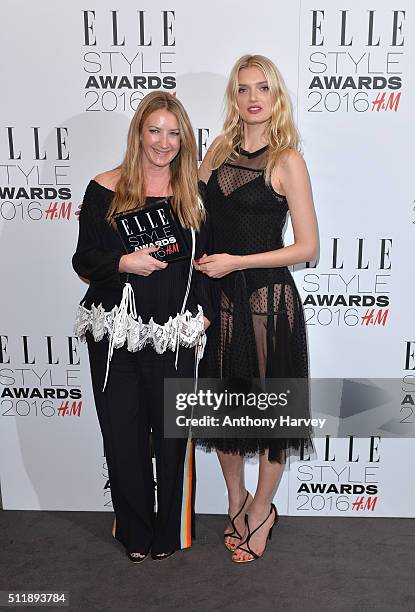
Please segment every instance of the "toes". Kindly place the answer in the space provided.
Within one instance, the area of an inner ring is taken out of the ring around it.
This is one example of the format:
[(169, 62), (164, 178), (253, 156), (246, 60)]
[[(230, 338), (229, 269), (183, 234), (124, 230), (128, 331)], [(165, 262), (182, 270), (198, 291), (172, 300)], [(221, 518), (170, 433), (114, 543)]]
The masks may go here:
[(233, 551), (236, 547), (237, 545), (233, 540), (235, 539), (230, 536), (229, 536), (225, 538), (225, 544), (228, 548), (232, 548)]
[(233, 560), (237, 562), (242, 561), (250, 561), (252, 557), (252, 555), (243, 551), (235, 551), (235, 552), (232, 556), (232, 560)]

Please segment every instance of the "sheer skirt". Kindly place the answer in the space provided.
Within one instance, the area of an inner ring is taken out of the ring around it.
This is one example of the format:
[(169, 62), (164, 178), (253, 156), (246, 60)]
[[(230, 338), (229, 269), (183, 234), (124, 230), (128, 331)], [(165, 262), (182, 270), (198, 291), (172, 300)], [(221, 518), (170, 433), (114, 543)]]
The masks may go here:
[[(263, 380), (270, 378), (308, 378), (308, 359), (306, 333), (301, 300), (289, 271), (285, 269), (279, 269), (285, 278), (283, 282), (274, 283), (248, 291), (245, 274), (241, 272), (230, 275), (221, 292), (220, 313), (208, 333), (208, 341), (205, 357), (202, 363), (201, 376), (225, 380), (234, 378), (251, 380), (255, 378)], [(298, 450), (311, 447), (311, 437), (305, 438), (254, 438), (198, 439), (198, 445), (209, 451), (214, 449), (246, 456), (252, 456), (268, 449), (268, 457), (270, 461), (284, 461), (281, 451)], [(309, 405), (308, 400), (303, 407), (301, 418), (309, 418)]]

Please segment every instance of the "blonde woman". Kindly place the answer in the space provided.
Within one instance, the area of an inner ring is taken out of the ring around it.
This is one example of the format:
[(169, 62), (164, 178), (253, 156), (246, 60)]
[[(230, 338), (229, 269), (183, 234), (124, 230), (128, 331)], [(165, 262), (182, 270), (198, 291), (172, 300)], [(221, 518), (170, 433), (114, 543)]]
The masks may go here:
[[(196, 144), (187, 113), (178, 99), (164, 92), (154, 92), (145, 97), (139, 105), (130, 125), (125, 157), (119, 168), (97, 175), (88, 185), (80, 214), (79, 239), (72, 265), (79, 275), (91, 282), (80, 307), (76, 329), (78, 336), (87, 340), (94, 397), (105, 448), (115, 519), (113, 535), (125, 546), (129, 559), (136, 563), (143, 561), (151, 549), (152, 559), (163, 560), (179, 549), (191, 546), (194, 529), (194, 450), (191, 440), (165, 438), (163, 434), (163, 381), (165, 377), (194, 375), (195, 345), (215, 314), (213, 281), (197, 272), (191, 274), (191, 258), (167, 264), (151, 256), (158, 248), (154, 246), (127, 254), (115, 228), (114, 215), (141, 208), (166, 198), (170, 201), (189, 243), (195, 243), (196, 253), (202, 254), (208, 246), (204, 209), (198, 191)], [(154, 479), (150, 446), (150, 429), (156, 461), (157, 489), (157, 514), (154, 516)]]
[[(308, 261), (315, 257), (317, 249), (317, 228), (309, 178), (305, 162), (298, 150), (298, 139), (287, 89), (277, 67), (268, 59), (259, 55), (245, 55), (237, 61), (231, 72), (226, 93), (227, 110), (222, 134), (212, 143), (200, 167), (199, 176), (207, 185), (207, 204), (211, 219), (215, 254), (202, 257), (197, 262), (197, 268), (209, 277), (221, 279), (221, 295), (220, 314), (209, 331), (209, 340), (203, 364), (204, 376), (223, 378), (246, 379), (308, 376), (307, 341), (301, 301), (287, 266)], [(224, 532), (225, 546), (233, 552), (232, 561), (249, 562), (261, 557), (277, 520), (277, 511), (272, 500), (282, 472), (286, 451), (308, 443), (307, 439), (244, 439), (201, 440), (204, 447), (217, 449), (228, 491), (230, 521)], [(258, 485), (254, 496), (247, 492), (244, 484), (243, 457), (260, 452)], [(295, 242), (284, 248), (282, 235), (288, 211), (291, 217)]]

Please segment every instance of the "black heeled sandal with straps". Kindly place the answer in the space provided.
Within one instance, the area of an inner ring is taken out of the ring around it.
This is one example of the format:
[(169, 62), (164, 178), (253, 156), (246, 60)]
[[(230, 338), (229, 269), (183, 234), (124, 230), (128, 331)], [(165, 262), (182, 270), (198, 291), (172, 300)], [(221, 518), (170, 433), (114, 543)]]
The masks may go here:
[(232, 552), (238, 547), (231, 547), (226, 543), (225, 538), (230, 537), (235, 539), (242, 540), (243, 539), (236, 526), (235, 521), (242, 512), (245, 506), (250, 495), (247, 490), (245, 499), (240, 509), (236, 515), (232, 519), (228, 513), (228, 517), (232, 526), (233, 530), (232, 532), (223, 534), (225, 547)]
[(126, 551), (126, 554), (129, 559), (135, 564), (143, 562), (147, 557), (149, 553), (149, 551), (147, 551), (147, 553), (136, 552), (132, 552)]
[(174, 550), (166, 553), (161, 553), (151, 554), (152, 559), (158, 561), (162, 561), (172, 556), (176, 551)]
[[(245, 515), (245, 523), (248, 533), (248, 535), (245, 541), (235, 549), (243, 551), (249, 554), (253, 558), (247, 559), (236, 559), (232, 558), (232, 561), (236, 563), (242, 563), (251, 562), (257, 560), (262, 557), (265, 551), (268, 540), (271, 540), (272, 535), (272, 531), (274, 527), (277, 523), (279, 517), (275, 505), (271, 502), (271, 508), (269, 513), (267, 517), (251, 532), (248, 520), (248, 515)], [(254, 551), (251, 548), (249, 543), (251, 538), (266, 522), (270, 517), (273, 512), (275, 516), (274, 521), (272, 525), (269, 530), (266, 541), (264, 550), (260, 556)]]

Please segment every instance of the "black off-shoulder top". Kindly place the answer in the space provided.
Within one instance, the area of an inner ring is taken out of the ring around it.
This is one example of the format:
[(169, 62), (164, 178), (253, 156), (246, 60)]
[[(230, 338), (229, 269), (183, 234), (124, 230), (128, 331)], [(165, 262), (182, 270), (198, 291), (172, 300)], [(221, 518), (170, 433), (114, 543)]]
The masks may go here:
[[(79, 276), (89, 281), (89, 287), (81, 302), (86, 309), (101, 305), (107, 312), (120, 303), (124, 285), (128, 278), (133, 288), (138, 315), (146, 322), (152, 317), (157, 324), (164, 324), (170, 317), (175, 317), (181, 309), (187, 285), (190, 261), (186, 260), (171, 263), (163, 270), (159, 270), (146, 277), (132, 274), (123, 274), (119, 272), (119, 261), (125, 250), (117, 232), (106, 220), (106, 214), (115, 193), (91, 179), (86, 191), (79, 218), (79, 235), (76, 251), (72, 260), (73, 267)], [(217, 281), (193, 269), (191, 287), (186, 307), (192, 314), (196, 314), (198, 304), (202, 307), (205, 316), (211, 321), (215, 318), (218, 308), (219, 287)], [(213, 252), (208, 216), (206, 221), (196, 235), (196, 258)], [(189, 230), (183, 229), (189, 243), (191, 245), (191, 234)], [(162, 198), (147, 198), (149, 204)]]

